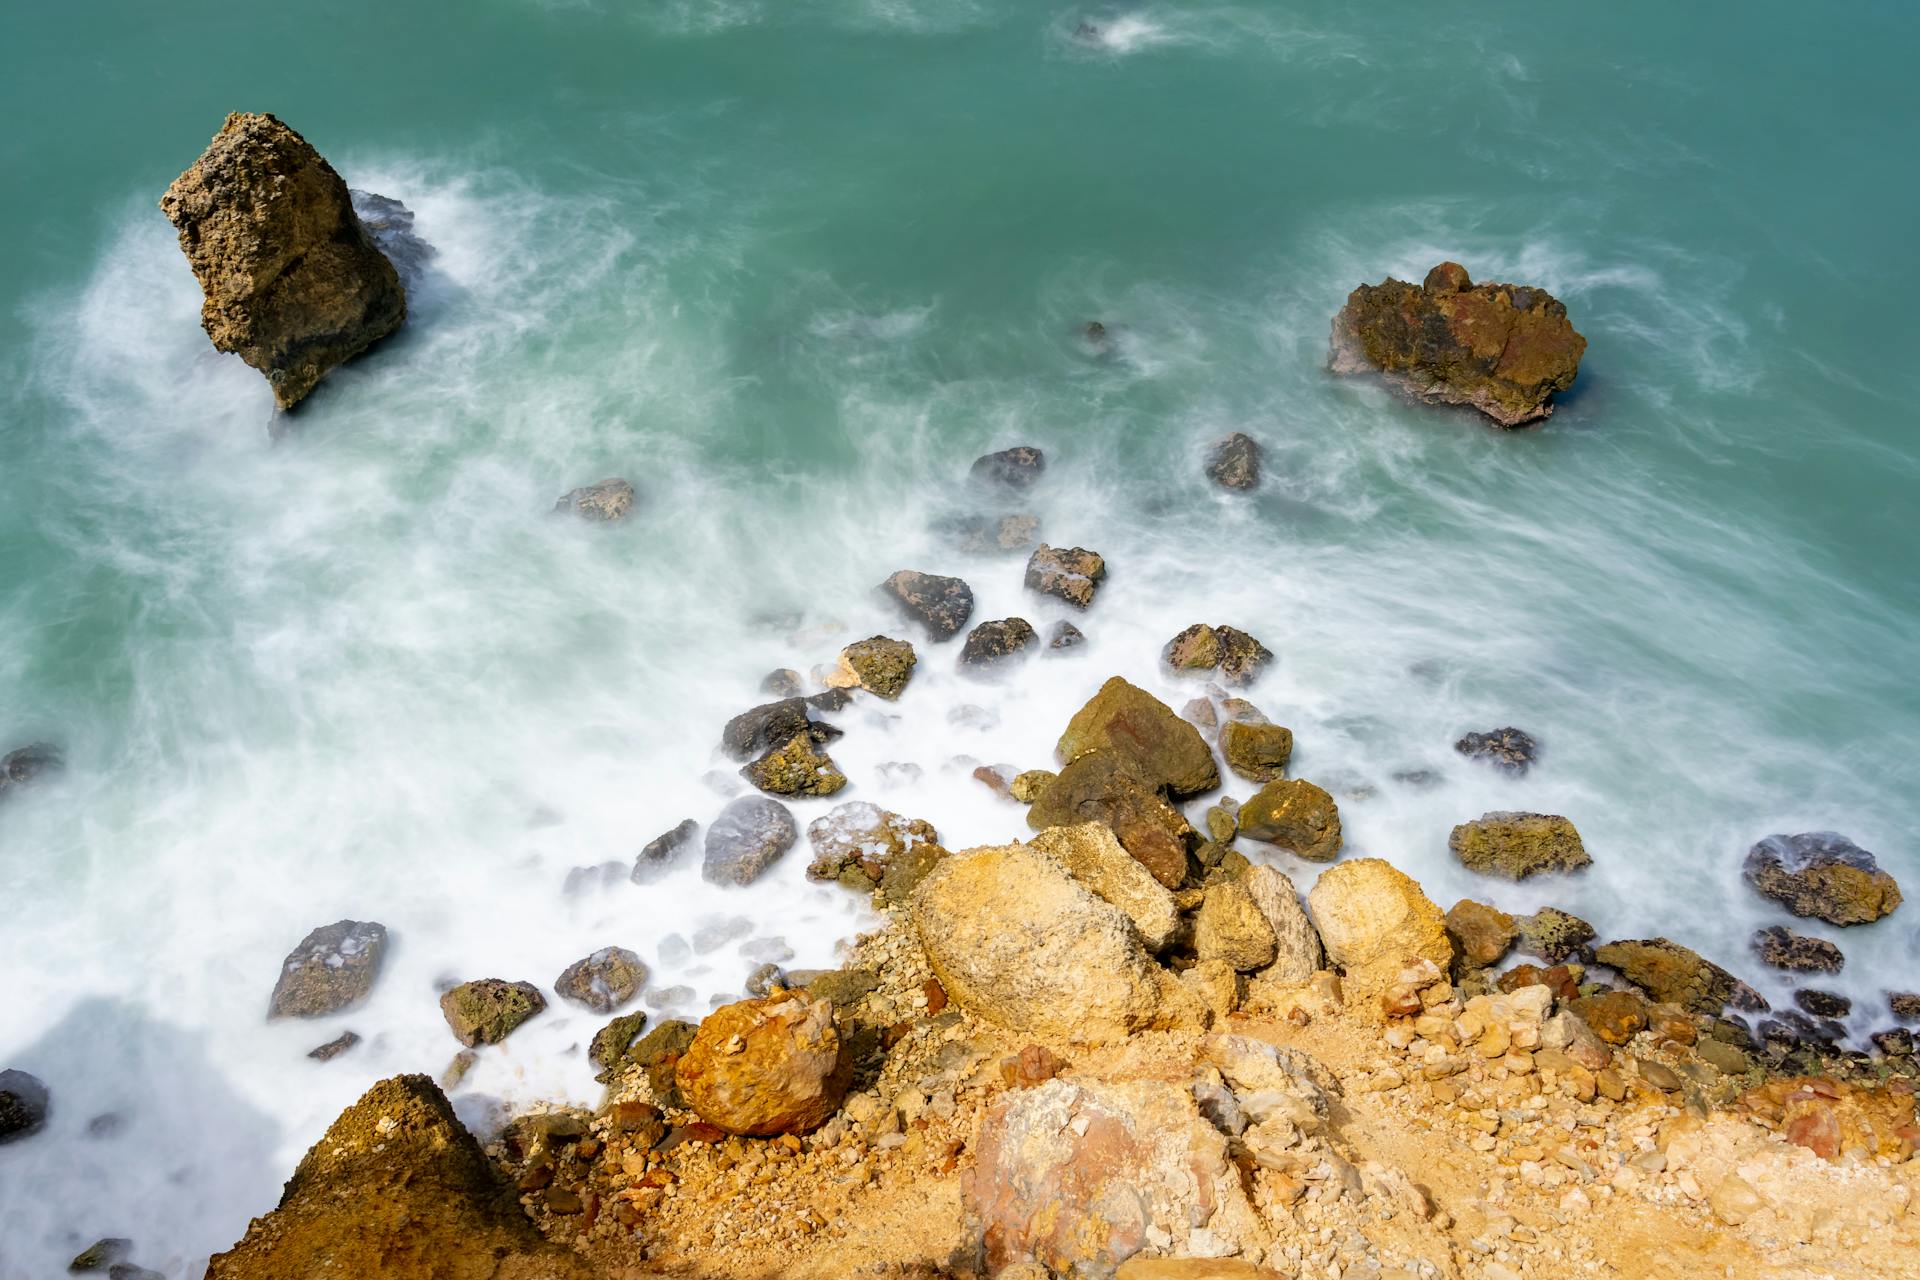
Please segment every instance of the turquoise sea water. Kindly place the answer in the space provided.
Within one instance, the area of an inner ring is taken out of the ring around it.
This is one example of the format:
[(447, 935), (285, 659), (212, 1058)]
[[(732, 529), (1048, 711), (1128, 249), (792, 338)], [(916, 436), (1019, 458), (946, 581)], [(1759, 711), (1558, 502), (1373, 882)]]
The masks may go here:
[[(0, 16), (0, 156), (13, 180), (0, 229), (0, 748), (44, 737), (69, 749), (65, 779), (0, 811), (0, 1057), (55, 1086), (50, 1132), (0, 1150), (0, 1272), (41, 1274), (102, 1234), (134, 1236), (143, 1264), (184, 1277), (243, 1230), (334, 1112), (385, 1073), (441, 1069), (455, 1048), (433, 1006), (436, 980), (496, 975), (541, 982), (598, 945), (630, 945), (654, 965), (663, 1009), (693, 1013), (739, 989), (751, 944), (777, 938), (812, 966), (867, 918), (842, 891), (803, 880), (804, 846), (754, 889), (723, 893), (694, 876), (564, 898), (567, 868), (623, 858), (682, 817), (711, 818), (731, 784), (711, 746), (771, 666), (811, 667), (892, 621), (868, 589), (901, 566), (968, 577), (984, 618), (1065, 616), (1020, 590), (1020, 562), (958, 554), (931, 525), (971, 502), (965, 468), (981, 451), (1031, 442), (1050, 457), (1031, 503), (1050, 541), (1104, 552), (1113, 577), (1085, 619), (1090, 651), (981, 688), (933, 649), (899, 705), (849, 709), (835, 753), (861, 797), (934, 820), (953, 846), (1014, 836), (1022, 817), (967, 776), (977, 761), (1043, 766), (1066, 716), (1113, 672), (1185, 700), (1155, 668), (1159, 645), (1192, 620), (1242, 625), (1281, 655), (1252, 698), (1297, 734), (1296, 770), (1339, 795), (1351, 853), (1390, 857), (1439, 898), (1569, 907), (1617, 937), (1673, 936), (1783, 997), (1745, 949), (1754, 927), (1783, 920), (1738, 880), (1745, 848), (1770, 831), (1843, 830), (1920, 894), (1920, 656), (1912, 164), (1914, 18), (1906, 6), (1331, 6), (822, 2), (544, 5), (488, 0), (468, 6), (15, 5)], [(276, 441), (264, 382), (205, 343), (194, 283), (154, 202), (233, 109), (275, 111), (359, 186), (405, 200), (438, 252), (404, 335), (335, 376)], [(1351, 287), (1449, 259), (1558, 294), (1590, 343), (1577, 388), (1545, 427), (1507, 434), (1323, 372), (1328, 321)], [(387, 922), (396, 946), (370, 1005), (319, 1025), (262, 1024), (277, 961), (308, 928), (348, 915)], [(1451, 824), (1500, 807), (1567, 813), (1596, 860), (1577, 881), (1488, 886), (1445, 852)], [(483, 1059), (456, 1100), (474, 1123), (516, 1099), (595, 1095), (578, 1053), (596, 1020), (558, 1006)], [(1886, 1024), (1882, 991), (1920, 987), (1913, 905), (1876, 927), (1839, 931), (1857, 1035)], [(1448, 749), (1462, 731), (1515, 723), (1543, 740), (1543, 763), (1521, 782), (1468, 765)], [(1250, 500), (1213, 491), (1198, 470), (1205, 442), (1238, 429), (1266, 443), (1269, 480)], [(559, 492), (613, 473), (636, 482), (642, 510), (613, 530), (544, 519)], [(685, 960), (673, 937), (739, 919), (746, 935)], [(348, 1025), (367, 1041), (324, 1067), (302, 1054)], [(1119, 335), (1104, 359), (1076, 336), (1094, 318)]]

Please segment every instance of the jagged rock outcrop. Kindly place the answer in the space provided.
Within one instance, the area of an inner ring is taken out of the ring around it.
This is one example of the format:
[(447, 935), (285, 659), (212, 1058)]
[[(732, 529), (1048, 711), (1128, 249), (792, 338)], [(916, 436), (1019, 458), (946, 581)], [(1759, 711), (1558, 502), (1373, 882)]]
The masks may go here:
[(1236, 432), (1212, 443), (1209, 447), (1205, 468), (1208, 478), (1222, 488), (1241, 491), (1253, 489), (1259, 484), (1262, 452), (1258, 443), (1244, 433)]
[(1109, 826), (1127, 852), (1168, 889), (1179, 888), (1189, 873), (1189, 850), (1197, 836), (1181, 812), (1167, 800), (1164, 789), (1131, 759), (1111, 750), (1097, 750), (1076, 758), (1040, 790), (1029, 811), (1028, 824), (1037, 830), (1096, 822)]
[(275, 1210), (254, 1220), (238, 1245), (211, 1258), (206, 1280), (303, 1280), (323, 1276), (354, 1277), (358, 1280), (586, 1280), (595, 1273), (579, 1256), (542, 1238), (510, 1190), (495, 1178), (472, 1135), (459, 1122), (441, 1091), (425, 1076), (405, 1074), (379, 1082), (336, 1120), (295, 1169)]
[(1163, 661), (1177, 674), (1193, 676), (1217, 673), (1222, 682), (1230, 686), (1243, 686), (1252, 682), (1274, 658), (1274, 654), (1253, 636), (1237, 628), (1223, 624), (1209, 625), (1196, 623), (1185, 629), (1168, 642), (1162, 653)]
[(1552, 414), (1551, 395), (1571, 388), (1587, 341), (1570, 324), (1564, 305), (1540, 288), (1507, 284), (1473, 284), (1459, 263), (1442, 262), (1418, 286), (1392, 278), (1356, 288), (1332, 324), (1328, 366), (1338, 375), (1376, 371), (1423, 401), (1473, 406), (1504, 427), (1518, 427)]
[(159, 206), (179, 232), (180, 244), (205, 294), (201, 321), (216, 349), (235, 353), (266, 376), (279, 409), (292, 409), (332, 369), (398, 329), (406, 317), (406, 293), (394, 266), (373, 243), (355, 211), (345, 182), (305, 139), (271, 114), (232, 113), (201, 157), (169, 187)]
[(1056, 857), (1075, 880), (1127, 914), (1148, 950), (1158, 952), (1170, 944), (1181, 922), (1172, 895), (1143, 864), (1129, 854), (1105, 823), (1092, 822), (1046, 829), (1034, 837), (1029, 846)]

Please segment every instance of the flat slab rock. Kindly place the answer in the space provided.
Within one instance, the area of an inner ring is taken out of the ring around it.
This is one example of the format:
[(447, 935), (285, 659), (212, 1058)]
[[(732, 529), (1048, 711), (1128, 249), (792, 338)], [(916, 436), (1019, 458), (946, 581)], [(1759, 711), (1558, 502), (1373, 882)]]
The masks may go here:
[(1903, 899), (1894, 877), (1879, 868), (1874, 855), (1833, 831), (1770, 836), (1751, 847), (1743, 867), (1743, 875), (1759, 893), (1778, 902), (1798, 916), (1818, 918), (1837, 925), (1869, 924), (1893, 912)]

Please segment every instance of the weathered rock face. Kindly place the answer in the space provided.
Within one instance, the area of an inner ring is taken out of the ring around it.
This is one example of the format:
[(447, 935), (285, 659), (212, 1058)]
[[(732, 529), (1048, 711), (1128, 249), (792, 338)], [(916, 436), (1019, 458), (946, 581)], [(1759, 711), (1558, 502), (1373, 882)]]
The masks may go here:
[(29, 1073), (14, 1069), (0, 1070), (0, 1146), (22, 1139), (41, 1129), (50, 1111), (50, 1094), (44, 1083)]
[(1201, 961), (1220, 960), (1239, 972), (1247, 973), (1265, 969), (1274, 962), (1277, 952), (1277, 940), (1264, 914), (1243, 884), (1229, 880), (1208, 885), (1195, 917), (1193, 936), (1195, 954)]
[(640, 884), (650, 883), (673, 869), (681, 853), (692, 846), (699, 832), (699, 824), (690, 818), (682, 821), (670, 830), (648, 842), (637, 856), (630, 878), (633, 883)]
[(1104, 558), (1083, 548), (1056, 548), (1041, 544), (1029, 559), (1025, 576), (1025, 586), (1044, 595), (1052, 596), (1082, 609), (1089, 607), (1106, 572)]
[(619, 521), (629, 514), (635, 504), (636, 495), (633, 486), (626, 480), (614, 477), (569, 491), (556, 502), (554, 510), (556, 514), (570, 513), (588, 521), (609, 523)]
[(1038, 635), (1026, 619), (1014, 618), (984, 622), (972, 629), (965, 639), (959, 661), (962, 670), (975, 674), (989, 674), (1020, 658), (1027, 656), (1038, 643)]
[(1345, 969), (1350, 984), (1362, 989), (1391, 985), (1409, 961), (1428, 960), (1443, 974), (1449, 970), (1453, 955), (1442, 914), (1415, 881), (1381, 859), (1365, 858), (1339, 864), (1322, 873), (1308, 895), (1308, 906), (1331, 961)]
[(604, 947), (568, 966), (555, 981), (555, 994), (602, 1014), (611, 1013), (638, 994), (648, 978), (648, 969), (635, 952), (620, 947)]
[(1552, 414), (1551, 396), (1572, 387), (1586, 343), (1569, 322), (1564, 305), (1542, 289), (1504, 284), (1473, 285), (1463, 267), (1447, 261), (1434, 268), (1420, 287), (1390, 277), (1378, 286), (1360, 285), (1333, 322), (1328, 366), (1338, 375), (1377, 371), (1410, 393), (1429, 402), (1472, 406), (1505, 427), (1521, 426)]
[(1073, 879), (1127, 914), (1148, 950), (1159, 952), (1171, 941), (1181, 921), (1171, 893), (1141, 863), (1130, 855), (1105, 823), (1091, 822), (1043, 830), (1030, 843), (1030, 847), (1057, 858)]
[(729, 803), (708, 829), (704, 850), (703, 877), (712, 883), (746, 885), (754, 881), (797, 840), (799, 829), (791, 813), (779, 802), (762, 797), (744, 796)]
[(1257, 442), (1243, 433), (1236, 432), (1210, 444), (1206, 464), (1206, 474), (1217, 486), (1236, 491), (1252, 490), (1259, 484), (1261, 465), (1261, 449)]
[(1261, 1235), (1238, 1172), (1228, 1158), (1226, 1137), (1201, 1116), (1191, 1093), (1180, 1085), (1156, 1081), (1115, 1083), (1054, 1079), (1034, 1087), (1001, 1094), (986, 1110), (977, 1147), (977, 1166), (963, 1177), (962, 1194), (970, 1222), (979, 1228), (987, 1274), (1016, 1274), (1006, 1269), (1035, 1262), (1056, 1276), (1109, 1277), (1115, 1268), (1156, 1239), (1169, 1240), (1172, 1251), (1187, 1252), (1197, 1236), (1236, 1249)]
[(1011, 448), (981, 456), (972, 464), (970, 475), (974, 480), (997, 487), (1019, 491), (1030, 488), (1045, 472), (1045, 456), (1042, 450), (1031, 446), (1016, 446)]
[(681, 1095), (703, 1120), (733, 1134), (759, 1136), (810, 1132), (825, 1122), (839, 1106), (852, 1075), (852, 1063), (836, 1029), (831, 1002), (785, 991), (765, 997), (738, 1002), (717, 1009), (703, 1021), (675, 1069)]
[(942, 861), (921, 884), (912, 901), (911, 918), (933, 971), (950, 998), (973, 1013), (1018, 1032), (1042, 1037), (1092, 1042), (1117, 1040), (1154, 1024), (1162, 1012), (1163, 984), (1174, 980), (1150, 959), (1128, 915), (1074, 880), (1053, 856), (1017, 844), (964, 851)]
[(1229, 768), (1236, 775), (1249, 781), (1263, 783), (1282, 779), (1290, 762), (1293, 740), (1291, 729), (1259, 720), (1230, 720), (1220, 728), (1219, 743)]
[(1518, 926), (1514, 917), (1493, 907), (1471, 900), (1462, 899), (1446, 912), (1447, 933), (1462, 966), (1466, 968), (1486, 968), (1498, 963), (1509, 951), (1518, 933)]
[(970, 587), (962, 579), (902, 570), (891, 575), (878, 589), (897, 606), (904, 615), (922, 626), (934, 641), (943, 641), (951, 638), (965, 626), (972, 613), (974, 600)]
[(1738, 981), (1731, 974), (1686, 948), (1665, 938), (1613, 942), (1595, 950), (1596, 961), (1620, 972), (1623, 977), (1653, 995), (1656, 1000), (1677, 1004), (1693, 1012), (1718, 1015), (1732, 996)]
[(44, 743), (35, 743), (9, 751), (0, 758), (0, 801), (4, 801), (11, 792), (28, 785), (44, 774), (57, 772), (65, 765), (59, 749)]
[(777, 795), (827, 796), (837, 793), (847, 784), (847, 779), (828, 754), (816, 748), (814, 734), (804, 731), (742, 768), (741, 775), (760, 790)]
[(1576, 871), (1592, 863), (1573, 824), (1563, 816), (1498, 810), (1453, 828), (1448, 846), (1465, 867), (1479, 873), (1518, 881), (1537, 874)]
[(1284, 779), (1268, 783), (1242, 806), (1237, 816), (1239, 833), (1249, 838), (1274, 843), (1309, 861), (1332, 861), (1342, 847), (1342, 832), (1337, 806), (1327, 791), (1308, 781)]
[(934, 864), (946, 854), (935, 828), (924, 820), (904, 817), (867, 802), (855, 801), (838, 805), (826, 815), (811, 822), (806, 830), (815, 853), (806, 873), (811, 880), (833, 880), (864, 892), (878, 888), (887, 902), (904, 902)]
[(1103, 749), (1077, 758), (1040, 791), (1028, 814), (1029, 825), (1037, 830), (1096, 822), (1109, 826), (1127, 852), (1168, 889), (1178, 888), (1188, 874), (1188, 851), (1196, 835), (1180, 811), (1167, 801), (1163, 792), (1131, 759)]
[(457, 1277), (493, 1280), (586, 1280), (592, 1269), (575, 1254), (542, 1238), (507, 1187), (496, 1181), (476, 1142), (454, 1115), (444, 1095), (424, 1076), (412, 1075), (380, 1081), (340, 1117), (297, 1167), (274, 1211), (254, 1221), (235, 1248), (210, 1259), (207, 1280), (281, 1280), (328, 1275), (404, 1280), (452, 1280)]
[(1556, 908), (1546, 907), (1530, 916), (1515, 919), (1520, 933), (1515, 944), (1520, 953), (1547, 960), (1551, 965), (1582, 957), (1598, 935), (1592, 926), (1583, 920)]
[(1783, 926), (1774, 926), (1756, 931), (1751, 940), (1752, 949), (1762, 962), (1772, 967), (1794, 972), (1839, 972), (1844, 964), (1844, 955), (1836, 945), (1824, 939), (1799, 933)]
[(596, 1032), (589, 1044), (588, 1059), (595, 1067), (595, 1079), (603, 1083), (612, 1079), (626, 1059), (629, 1049), (645, 1030), (649, 1019), (645, 1011), (635, 1011), (614, 1018)]
[(1170, 640), (1163, 650), (1162, 659), (1174, 673), (1192, 676), (1215, 675), (1225, 684), (1236, 687), (1251, 684), (1273, 659), (1274, 654), (1250, 634), (1229, 625), (1192, 624)]
[(1518, 776), (1526, 773), (1538, 754), (1537, 744), (1531, 736), (1517, 728), (1507, 727), (1484, 732), (1468, 733), (1455, 743), (1455, 750), (1468, 758), (1485, 760), (1495, 767)]
[(1048, 649), (1054, 651), (1063, 651), (1079, 648), (1086, 643), (1086, 636), (1070, 622), (1057, 621), (1049, 631)]
[(918, 660), (911, 643), (879, 635), (845, 646), (839, 657), (838, 670), (826, 681), (830, 687), (845, 688), (857, 687), (889, 700), (897, 700), (907, 685)]
[(537, 987), (527, 982), (509, 982), (499, 979), (482, 979), (463, 983), (443, 993), (440, 999), (441, 1011), (457, 1040), (469, 1047), (500, 1042), (519, 1026), (545, 1009), (546, 1001)]
[(1271, 965), (1259, 972), (1259, 976), (1284, 985), (1304, 984), (1324, 965), (1324, 954), (1320, 936), (1300, 903), (1297, 891), (1291, 879), (1274, 867), (1256, 866), (1249, 869), (1242, 882), (1276, 939), (1275, 957)]
[(270, 1003), (269, 1018), (325, 1016), (345, 1009), (366, 997), (379, 973), (387, 943), (387, 930), (380, 923), (345, 920), (312, 930), (286, 957)]
[(1586, 997), (1581, 997), (1569, 1002), (1568, 1011), (1605, 1044), (1617, 1047), (1626, 1045), (1648, 1025), (1648, 1004), (1638, 993), (1629, 991), (1609, 991)]
[(1008, 793), (1013, 799), (1021, 803), (1030, 805), (1037, 801), (1041, 794), (1058, 776), (1054, 771), (1041, 769), (1022, 771), (1009, 782)]
[(1213, 754), (1196, 728), (1176, 715), (1165, 703), (1118, 677), (1110, 678), (1089, 702), (1071, 719), (1056, 748), (1061, 761), (1068, 764), (1094, 751), (1110, 750), (1131, 761), (1148, 779), (1167, 788), (1175, 798), (1184, 799), (1218, 787), (1220, 778)]
[(406, 294), (394, 267), (374, 245), (354, 212), (346, 183), (302, 137), (269, 114), (232, 114), (200, 158), (169, 187), (159, 206), (179, 232), (180, 244), (204, 292), (203, 326), (217, 349), (235, 353), (267, 377), (279, 408), (292, 409), (330, 370), (399, 328), (406, 315)]
[(1868, 924), (1891, 913), (1903, 899), (1894, 877), (1879, 868), (1872, 854), (1832, 831), (1771, 836), (1753, 846), (1746, 859), (1742, 874), (1761, 894), (1781, 903), (1797, 916), (1818, 918), (1837, 925)]

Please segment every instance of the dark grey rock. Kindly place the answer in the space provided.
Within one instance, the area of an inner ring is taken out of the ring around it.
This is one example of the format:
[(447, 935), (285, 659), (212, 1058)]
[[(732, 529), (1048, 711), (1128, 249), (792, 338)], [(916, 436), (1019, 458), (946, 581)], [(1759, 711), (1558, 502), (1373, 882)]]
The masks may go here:
[(703, 876), (712, 883), (743, 885), (752, 883), (796, 842), (800, 830), (790, 811), (780, 802), (761, 796), (746, 796), (729, 803), (708, 829), (705, 842)]
[(1455, 750), (1471, 759), (1483, 759), (1506, 772), (1523, 776), (1538, 757), (1538, 745), (1530, 735), (1514, 727), (1507, 727), (1484, 732), (1468, 733), (1455, 743)]
[(1016, 446), (1008, 449), (984, 455), (974, 461), (970, 470), (971, 479), (1000, 488), (1022, 491), (1028, 489), (1043, 475), (1045, 468), (1045, 457), (1042, 450), (1031, 446)]
[(0, 1146), (20, 1140), (39, 1130), (44, 1124), (50, 1112), (50, 1094), (45, 1084), (36, 1077), (24, 1071), (9, 1069), (0, 1072)]
[(919, 624), (934, 641), (942, 641), (952, 638), (965, 626), (973, 611), (974, 599), (970, 586), (961, 579), (902, 569), (891, 576), (878, 588), (905, 616)]
[(606, 1014), (614, 1011), (637, 995), (649, 977), (647, 967), (633, 951), (617, 947), (605, 947), (568, 966), (555, 981), (555, 991), (558, 996), (583, 1005), (597, 1013)]
[(682, 851), (692, 846), (699, 832), (699, 824), (690, 818), (682, 821), (669, 831), (648, 842), (637, 857), (630, 876), (632, 882), (638, 884), (649, 883), (670, 871), (678, 860)]
[(327, 1062), (347, 1051), (359, 1043), (361, 1038), (358, 1034), (350, 1030), (345, 1030), (336, 1038), (309, 1051), (307, 1055), (310, 1059), (322, 1062)]

